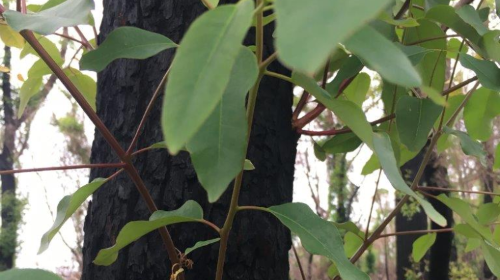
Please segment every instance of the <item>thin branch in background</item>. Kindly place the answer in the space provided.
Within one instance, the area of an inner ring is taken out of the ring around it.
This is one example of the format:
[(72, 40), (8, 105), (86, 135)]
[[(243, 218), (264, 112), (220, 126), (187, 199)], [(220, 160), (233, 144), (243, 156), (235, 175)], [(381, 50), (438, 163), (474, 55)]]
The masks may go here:
[(292, 248), (296, 259), (297, 263), (298, 266), (301, 274), (302, 280), (306, 280), (306, 277), (298, 255), (297, 251), (295, 247), (296, 246), (292, 244)]
[(94, 48), (86, 38), (85, 36), (78, 26), (74, 26), (75, 31), (77, 32), (80, 37), (83, 44), (88, 50), (94, 50)]
[[(315, 136), (330, 136), (349, 133), (353, 131), (349, 128), (345, 128), (341, 129), (332, 129), (324, 131), (314, 131), (298, 129), (298, 133), (306, 135)], [(395, 114), (391, 114), (391, 115), (381, 118), (372, 122), (369, 123), (372, 125), (376, 125), (392, 119), (395, 118)]]
[(101, 168), (122, 168), (126, 165), (123, 163), (106, 163), (102, 164), (87, 164), (68, 166), (45, 167), (39, 168), (22, 169), (14, 170), (8, 170), (0, 171), (0, 175), (10, 174), (27, 173), (33, 172), (54, 171), (65, 170), (78, 169)]
[(500, 196), (500, 193), (497, 193), (485, 191), (476, 191), (466, 190), (454, 189), (439, 187), (433, 187), (423, 186), (419, 186), (418, 189), (421, 190), (441, 191), (446, 192), (456, 192), (460, 193), (477, 194), (487, 195), (496, 196)]
[(375, 202), (377, 197), (377, 193), (379, 188), (380, 179), (381, 179), (382, 170), (380, 168), (378, 175), (378, 177), (376, 183), (375, 190), (373, 195), (370, 209), (367, 223), (365, 231), (365, 241), (368, 237), (370, 224), (374, 207)]

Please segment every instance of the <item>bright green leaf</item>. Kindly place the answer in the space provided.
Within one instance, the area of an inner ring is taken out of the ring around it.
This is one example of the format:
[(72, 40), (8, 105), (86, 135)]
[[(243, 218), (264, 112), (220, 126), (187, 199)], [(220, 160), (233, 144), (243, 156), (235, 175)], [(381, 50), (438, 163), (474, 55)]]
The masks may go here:
[(179, 47), (173, 62), (168, 82), (166, 87), (163, 107), (162, 124), (165, 140), (171, 154), (176, 154), (192, 138), (211, 114), (219, 103), (224, 93), (230, 78), (231, 71), (241, 49), (241, 43), (251, 23), (253, 12), (253, 1), (245, 0), (235, 5), (224, 5), (203, 14), (190, 26)]
[(451, 129), (447, 127), (444, 127), (443, 130), (445, 133), (453, 135), (457, 137), (460, 141), (461, 146), (464, 153), (464, 154), (477, 157), (481, 163), (485, 166), (486, 166), (486, 153), (483, 148), (483, 146), (479, 142), (472, 140), (469, 136), (469, 135), (464, 132), (459, 131)]
[(287, 65), (296, 70), (310, 74), (315, 73), (327, 60), (329, 56), (339, 43), (344, 40), (368, 21), (376, 16), (390, 1), (386, 0), (373, 0), (369, 1), (359, 0), (342, 1), (320, 0), (275, 0), (275, 9), (277, 17), (276, 38), (276, 47), (280, 58)]
[(500, 114), (500, 93), (484, 88), (480, 88), (474, 92), (466, 104), (464, 110), (464, 120), (467, 131), (471, 138), (475, 140), (486, 141), (490, 138), (492, 131), (492, 121), (496, 116)]
[(382, 12), (379, 16), (378, 19), (395, 26), (404, 27), (414, 27), (419, 25), (419, 24), (416, 19), (412, 18), (394, 19), (390, 14), (386, 12)]
[(447, 58), (449, 58), (456, 59), (458, 54), (461, 53), (465, 53), (465, 55), (468, 51), (468, 48), (466, 44), (464, 43), (462, 46), (462, 41), (456, 38), (452, 38), (448, 41), (447, 46)]
[(221, 238), (217, 238), (208, 240), (204, 241), (201, 241), (197, 242), (194, 246), (190, 247), (185, 250), (184, 255), (187, 255), (193, 251), (200, 248), (210, 245), (219, 241), (220, 239)]
[(365, 99), (369, 89), (371, 80), (369, 75), (365, 73), (359, 73), (344, 91), (344, 93), (339, 97), (342, 99), (351, 101), (360, 107), (361, 107)]
[(415, 97), (403, 96), (397, 103), (395, 112), (396, 114), (397, 125), (400, 141), (412, 151), (418, 151), (424, 147), (427, 141), (430, 132), (435, 122), (441, 113), (442, 111), (442, 107), (436, 104), (431, 99), (420, 99)]
[(127, 223), (121, 230), (116, 239), (116, 242), (114, 246), (100, 250), (93, 264), (108, 266), (115, 262), (118, 256), (118, 251), (148, 233), (165, 226), (178, 223), (191, 222), (197, 222), (201, 219), (203, 219), (203, 211), (200, 205), (194, 201), (190, 200), (178, 209), (171, 211), (157, 211), (150, 217), (149, 221), (135, 221)]
[(335, 225), (318, 217), (306, 204), (300, 203), (289, 203), (271, 207), (267, 210), (279, 219), (279, 220), (293, 232), (300, 237), (303, 246), (308, 252), (312, 254), (325, 256), (334, 262), (338, 268), (343, 279), (348, 280), (367, 280), (370, 278), (350, 262), (347, 258), (344, 251), (342, 239), (338, 230)]
[(431, 100), (436, 104), (441, 106), (445, 106), (446, 104), (446, 99), (442, 96), (440, 92), (438, 92), (434, 89), (429, 87), (424, 86), (422, 87), (421, 88), (422, 92), (427, 95), (427, 97)]
[(500, 206), (494, 203), (485, 203), (487, 204), (482, 204), (480, 205), (476, 214), (478, 221), (482, 224), (487, 225), (492, 223), (495, 222), (500, 214)]
[(65, 68), (64, 72), (81, 93), (94, 110), (96, 110), (96, 103), (97, 85), (93, 78), (89, 76), (84, 74), (76, 69), (72, 68)]
[(482, 248), (482, 255), (483, 255), (486, 262), (486, 263), (491, 271), (495, 276), (500, 277), (500, 251), (497, 247), (492, 245), (488, 242), (487, 241), (483, 241), (481, 248)]
[(12, 269), (0, 273), (0, 280), (61, 280), (63, 279), (54, 273), (39, 269)]
[(63, 27), (73, 26), (90, 22), (89, 21), (89, 17), (94, 6), (94, 2), (91, 0), (67, 0), (59, 5), (35, 14), (24, 14), (10, 10), (3, 13), (9, 25), (16, 31), (31, 30), (43, 35), (51, 34), (60, 28)]
[(360, 60), (356, 56), (352, 56), (347, 58), (340, 68), (332, 82), (331, 82), (326, 85), (326, 89), (330, 94), (330, 95), (334, 97), (338, 95), (342, 84), (346, 80), (356, 76), (364, 67)]
[(41, 77), (37, 77), (35, 78), (29, 78), (25, 81), (21, 87), (19, 94), (20, 102), (17, 114), (19, 119), (23, 114), (25, 109), (28, 104), (29, 100), (35, 95), (38, 93), (42, 86), (42, 79)]
[(495, 155), (495, 159), (493, 168), (494, 167), (496, 169), (500, 169), (500, 144), (498, 146), (497, 144)]
[(25, 43), (24, 38), (19, 34), (20, 33), (15, 31), (9, 26), (0, 24), (0, 38), (6, 46), (22, 49), (24, 47)]
[(100, 187), (106, 182), (106, 179), (101, 178), (97, 178), (90, 183), (80, 188), (72, 195), (65, 196), (59, 203), (57, 207), (57, 211), (56, 218), (52, 226), (43, 236), (41, 240), (41, 246), (40, 244), (39, 254), (43, 252), (48, 248), (51, 241), (60, 229), (64, 224), (89, 197)]
[(95, 50), (89, 52), (82, 56), (80, 63), (81, 70), (85, 70), (102, 71), (108, 64), (115, 60), (120, 58), (135, 59), (145, 59), (155, 55), (164, 50), (176, 47), (175, 43), (165, 36), (135, 27), (119, 27), (111, 32), (106, 38), (104, 42)]
[(364, 241), (361, 237), (352, 232), (347, 232), (344, 237), (344, 247), (345, 253), (348, 258), (351, 258), (357, 251), (360, 248)]
[[(218, 6), (219, 2), (219, 0), (204, 0), (207, 2), (214, 8)], [(202, 3), (206, 6), (205, 2), (203, 0)]]
[(480, 239), (482, 238), (480, 234), (473, 229), (469, 224), (458, 224), (453, 227), (453, 231), (456, 233), (461, 234), (468, 238), (469, 239), (474, 239), (472, 238)]
[(422, 236), (415, 240), (413, 244), (412, 256), (414, 261), (416, 262), (420, 262), (423, 257), (424, 257), (426, 253), (432, 246), (435, 243), (437, 235), (436, 233), (431, 233)]
[(468, 252), (470, 252), (480, 247), (481, 247), (482, 241), (481, 239), (473, 238), (469, 239), (467, 239), (467, 242), (466, 247), (464, 251), (467, 253)]
[(468, 55), (462, 54), (459, 59), (462, 66), (475, 72), (480, 82), (483, 86), (495, 91), (500, 91), (500, 70), (495, 63), (490, 61), (480, 60)]
[(403, 51), (393, 43), (369, 26), (366, 26), (350, 37), (345, 43), (346, 47), (355, 54), (367, 62), (368, 66), (379, 73), (385, 79), (395, 84), (409, 87), (420, 86), (422, 82), (419, 74), (413, 67), (410, 61)]
[(434, 221), (435, 223), (444, 227), (447, 223), (446, 219), (438, 212), (434, 208), (429, 202), (415, 193), (406, 183), (400, 173), (396, 160), (389, 136), (385, 133), (374, 133), (373, 141), (374, 143), (374, 150), (377, 155), (385, 174), (393, 187), (398, 190), (412, 197), (418, 201), (430, 219)]
[(255, 167), (251, 161), (247, 159), (245, 159), (244, 166), (244, 170), (246, 171), (250, 171), (255, 170)]
[(229, 184), (243, 168), (243, 163), (246, 153), (247, 123), (245, 105), (245, 98), (248, 91), (256, 81), (258, 73), (258, 68), (255, 56), (250, 50), (244, 47), (240, 47), (240, 52), (233, 67), (229, 82), (220, 102), (199, 130), (187, 144), (187, 148), (190, 153), (199, 181), (208, 193), (209, 202), (215, 202), (227, 188)]

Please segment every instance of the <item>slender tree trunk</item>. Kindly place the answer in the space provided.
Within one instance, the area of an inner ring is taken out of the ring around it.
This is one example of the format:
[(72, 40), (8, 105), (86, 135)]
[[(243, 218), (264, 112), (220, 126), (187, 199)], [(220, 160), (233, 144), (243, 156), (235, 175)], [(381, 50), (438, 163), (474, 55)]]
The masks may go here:
[[(171, 266), (158, 233), (153, 232), (122, 250), (116, 262), (107, 268), (91, 264), (99, 250), (112, 245), (120, 229), (129, 221), (147, 219), (150, 214), (135, 188), (126, 175), (121, 175), (101, 188), (94, 194), (85, 222), (84, 266), (82, 280), (169, 279)], [(264, 78), (258, 98), (248, 157), (256, 165), (256, 170), (245, 173), (240, 200), (241, 205), (253, 205), (270, 206), (291, 201), (297, 137), (291, 127), (292, 88), (290, 84), (274, 79)], [(98, 75), (97, 113), (124, 147), (130, 142), (151, 95), (173, 58), (173, 51), (167, 51), (146, 61), (122, 60), (115, 62)], [(275, 219), (266, 213), (254, 212), (244, 212), (237, 215), (231, 234), (227, 254), (224, 279), (288, 279), (288, 251), (291, 245), (290, 232)], [(188, 154), (183, 152), (173, 157), (165, 151), (152, 151), (137, 157), (134, 162), (160, 209), (167, 210), (176, 209), (189, 199), (198, 201), (203, 207), (206, 218), (221, 227), (228, 211), (231, 188), (214, 204), (208, 204), (205, 192), (198, 182)], [(114, 29), (123, 25), (136, 26), (164, 34), (178, 43), (192, 21), (206, 10), (199, 0), (105, 0), (100, 42)], [(218, 243), (193, 252), (190, 256), (194, 263), (193, 269), (186, 272), (186, 279), (214, 279), (218, 249)], [(214, 232), (205, 226), (197, 224), (182, 224), (168, 227), (178, 249), (182, 251), (196, 242), (216, 237)], [(138, 147), (144, 147), (163, 140), (160, 126), (161, 100), (158, 100), (139, 140)], [(93, 163), (114, 161), (116, 157), (100, 134), (96, 133), (91, 159)], [(266, 57), (272, 53), (272, 24), (266, 28)], [(92, 170), (91, 178), (110, 176), (109, 170)], [(284, 73), (283, 68), (274, 63), (272, 70)]]
[[(1, 175), (1, 218), (2, 224), (0, 232), (0, 271), (14, 267), (15, 256), (17, 245), (17, 232), (19, 216), (16, 194), (16, 183), (13, 175)], [(13, 160), (12, 156), (14, 149), (14, 141), (16, 129), (14, 122), (13, 104), (11, 94), (10, 73), (2, 73), (2, 88), (3, 94), (2, 98), (3, 104), (3, 116), (4, 136), (2, 140), (3, 147), (0, 156), (0, 170), (9, 170), (13, 169)], [(9, 47), (5, 47), (3, 63), (6, 67), (10, 68), (11, 55), (11, 51)]]
[[(495, 148), (494, 143), (492, 138), (484, 143), (484, 148), (487, 154), (487, 165), (481, 176), (481, 181), (483, 186), (483, 190), (489, 192), (495, 192), (495, 181), (493, 169), (494, 159), (494, 152)], [(483, 273), (484, 279), (490, 280), (497, 279), (493, 274), (486, 263), (487, 262), (483, 262)], [(493, 197), (489, 195), (484, 195), (483, 199), (483, 203), (490, 203), (493, 201)]]

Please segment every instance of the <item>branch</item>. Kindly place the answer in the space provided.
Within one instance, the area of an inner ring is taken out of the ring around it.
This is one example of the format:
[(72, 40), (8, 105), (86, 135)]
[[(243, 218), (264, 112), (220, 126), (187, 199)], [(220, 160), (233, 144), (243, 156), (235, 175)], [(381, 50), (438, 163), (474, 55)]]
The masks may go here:
[(442, 228), (444, 229), (425, 230), (421, 230), (407, 231), (391, 233), (387, 234), (383, 234), (378, 237), (379, 239), (393, 236), (410, 235), (416, 235), (432, 233), (442, 233), (451, 232), (455, 229), (451, 228)]
[[(344, 128), (342, 129), (332, 129), (324, 131), (313, 131), (298, 129), (298, 133), (306, 135), (315, 136), (330, 136), (349, 133), (353, 131), (349, 128)], [(376, 125), (395, 118), (395, 114), (391, 114), (391, 115), (384, 117), (372, 122), (369, 123), (372, 125)]]
[(419, 185), (418, 190), (422, 189), (423, 190), (431, 190), (447, 192), (457, 192), (462, 193), (481, 194), (495, 196), (500, 196), (500, 193), (489, 192), (485, 191), (474, 191), (466, 190), (454, 189), (439, 187), (434, 187), (420, 186)]
[(72, 170), (77, 169), (100, 168), (121, 168), (125, 167), (125, 163), (105, 163), (101, 164), (88, 164), (78, 165), (66, 166), (50, 167), (34, 168), (26, 169), (8, 170), (0, 171), (0, 175), (12, 174), (23, 173), (38, 172), (49, 171)]

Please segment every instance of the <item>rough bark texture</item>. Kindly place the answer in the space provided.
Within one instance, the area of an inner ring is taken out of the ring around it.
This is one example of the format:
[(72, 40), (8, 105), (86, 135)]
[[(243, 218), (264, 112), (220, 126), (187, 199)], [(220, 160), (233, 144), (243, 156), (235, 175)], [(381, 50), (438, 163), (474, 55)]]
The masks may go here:
[[(131, 220), (147, 219), (149, 214), (137, 191), (126, 175), (121, 175), (95, 192), (85, 222), (84, 268), (82, 280), (169, 279), (171, 266), (157, 231), (149, 234), (121, 251), (116, 263), (108, 267), (95, 266), (92, 262), (99, 250), (112, 245), (120, 229)], [(258, 98), (248, 158), (255, 164), (256, 170), (245, 173), (240, 200), (240, 205), (255, 205), (268, 206), (292, 201), (292, 187), (297, 137), (291, 127), (292, 88), (290, 84), (274, 79), (264, 78)], [(98, 76), (97, 112), (124, 148), (129, 144), (152, 93), (172, 60), (173, 51), (168, 51), (145, 61), (120, 60), (113, 63)], [(275, 219), (266, 213), (248, 211), (237, 215), (230, 237), (224, 279), (288, 279), (288, 253), (291, 243), (290, 232)], [(205, 218), (221, 227), (225, 219), (230, 199), (230, 188), (217, 203), (209, 204), (206, 199), (206, 193), (198, 182), (188, 154), (183, 152), (174, 158), (164, 151), (151, 151), (137, 157), (134, 162), (160, 209), (169, 210), (178, 208), (188, 199), (197, 200), (204, 208)], [(192, 21), (206, 10), (199, 0), (105, 0), (100, 42), (114, 29), (123, 25), (135, 26), (163, 34), (178, 42)], [(190, 255), (194, 263), (193, 269), (187, 272), (186, 279), (214, 279), (218, 249), (216, 244), (194, 252)], [(176, 245), (181, 251), (199, 241), (216, 237), (214, 232), (205, 226), (196, 224), (183, 224), (168, 227)], [(162, 140), (160, 121), (161, 100), (158, 100), (139, 140), (138, 147), (145, 147)], [(116, 161), (116, 157), (100, 134), (96, 132), (91, 161), (95, 163)], [(272, 31), (269, 26), (266, 31), (266, 56), (272, 52)], [(105, 170), (92, 170), (91, 178), (108, 176), (113, 171)], [(273, 71), (283, 72), (283, 68), (276, 64), (272, 66)]]
[[(1, 219), (2, 225), (0, 231), (0, 271), (12, 268), (14, 264), (17, 241), (18, 215), (17, 211), (16, 186), (14, 175), (1, 175)], [(2, 73), (2, 89), (3, 93), (2, 98), (3, 106), (3, 124), (4, 130), (2, 142), (3, 147), (0, 156), (0, 170), (12, 170), (14, 165), (13, 162), (14, 140), (16, 130), (14, 122), (13, 104), (11, 94), (10, 73)], [(5, 47), (3, 64), (10, 69), (11, 51), (9, 47)]]

